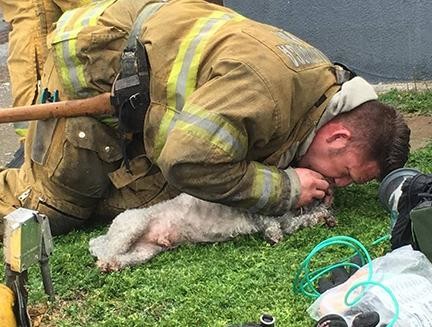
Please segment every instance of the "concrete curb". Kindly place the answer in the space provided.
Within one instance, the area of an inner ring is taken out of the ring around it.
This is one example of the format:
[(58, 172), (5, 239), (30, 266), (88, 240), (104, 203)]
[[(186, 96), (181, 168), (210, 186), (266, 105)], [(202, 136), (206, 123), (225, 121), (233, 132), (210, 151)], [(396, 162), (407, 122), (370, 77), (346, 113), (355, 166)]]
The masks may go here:
[(404, 91), (417, 92), (428, 91), (432, 91), (432, 81), (411, 81), (407, 82), (389, 83), (384, 83), (374, 84), (373, 86), (375, 90), (378, 94), (387, 92), (393, 90)]

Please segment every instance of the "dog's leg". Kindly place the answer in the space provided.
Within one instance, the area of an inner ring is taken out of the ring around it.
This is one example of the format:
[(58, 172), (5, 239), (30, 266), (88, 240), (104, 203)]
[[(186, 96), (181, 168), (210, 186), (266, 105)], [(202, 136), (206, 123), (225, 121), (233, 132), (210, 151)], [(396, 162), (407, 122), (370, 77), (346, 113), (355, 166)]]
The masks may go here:
[(98, 260), (97, 265), (101, 271), (108, 272), (117, 271), (122, 269), (128, 266), (132, 266), (146, 262), (161, 252), (167, 249), (167, 248), (154, 244), (143, 242), (138, 241), (135, 246), (128, 251), (127, 253), (115, 255), (108, 260)]
[(292, 234), (301, 228), (314, 226), (320, 223), (325, 223), (327, 226), (332, 227), (336, 225), (336, 220), (329, 209), (324, 205), (319, 205), (310, 209), (306, 209), (304, 213), (300, 213), (296, 215), (292, 213), (285, 215), (281, 221), (281, 226), (284, 234)]
[(101, 259), (104, 259), (122, 253), (127, 252), (132, 245), (143, 235), (148, 227), (151, 216), (147, 207), (143, 209), (136, 209), (128, 210), (120, 214), (115, 218), (108, 231), (107, 234), (100, 236), (90, 240), (89, 245), (91, 254)]

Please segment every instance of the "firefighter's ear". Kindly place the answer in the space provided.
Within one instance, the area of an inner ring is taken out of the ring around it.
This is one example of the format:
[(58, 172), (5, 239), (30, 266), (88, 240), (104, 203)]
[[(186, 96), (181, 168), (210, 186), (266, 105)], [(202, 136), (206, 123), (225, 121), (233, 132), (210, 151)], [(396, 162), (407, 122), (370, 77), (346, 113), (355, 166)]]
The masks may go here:
[(332, 149), (337, 150), (343, 149), (347, 147), (347, 146), (351, 140), (352, 136), (352, 134), (350, 130), (344, 126), (340, 124), (335, 125), (335, 126), (329, 129), (328, 134), (326, 138), (326, 142)]

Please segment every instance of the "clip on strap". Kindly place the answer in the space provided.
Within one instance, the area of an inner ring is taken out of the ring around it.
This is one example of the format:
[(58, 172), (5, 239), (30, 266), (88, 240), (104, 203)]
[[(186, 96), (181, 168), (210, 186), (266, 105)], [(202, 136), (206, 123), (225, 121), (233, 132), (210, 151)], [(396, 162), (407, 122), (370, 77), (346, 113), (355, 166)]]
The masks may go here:
[(357, 74), (342, 63), (334, 62), (335, 72), (336, 76), (337, 84), (342, 84), (348, 81), (357, 76)]

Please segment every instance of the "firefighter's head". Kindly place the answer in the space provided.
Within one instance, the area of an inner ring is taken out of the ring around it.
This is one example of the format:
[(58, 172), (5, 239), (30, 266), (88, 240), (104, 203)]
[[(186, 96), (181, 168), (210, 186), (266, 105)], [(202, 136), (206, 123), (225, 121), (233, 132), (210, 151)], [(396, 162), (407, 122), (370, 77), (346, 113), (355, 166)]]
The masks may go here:
[(299, 166), (314, 170), (322, 174), (332, 183), (337, 186), (345, 186), (353, 183), (363, 183), (373, 179), (381, 179), (392, 170), (402, 167), (408, 159), (410, 131), (402, 116), (392, 107), (375, 100), (363, 103), (351, 111), (339, 115), (320, 128), (306, 153), (299, 161)]

